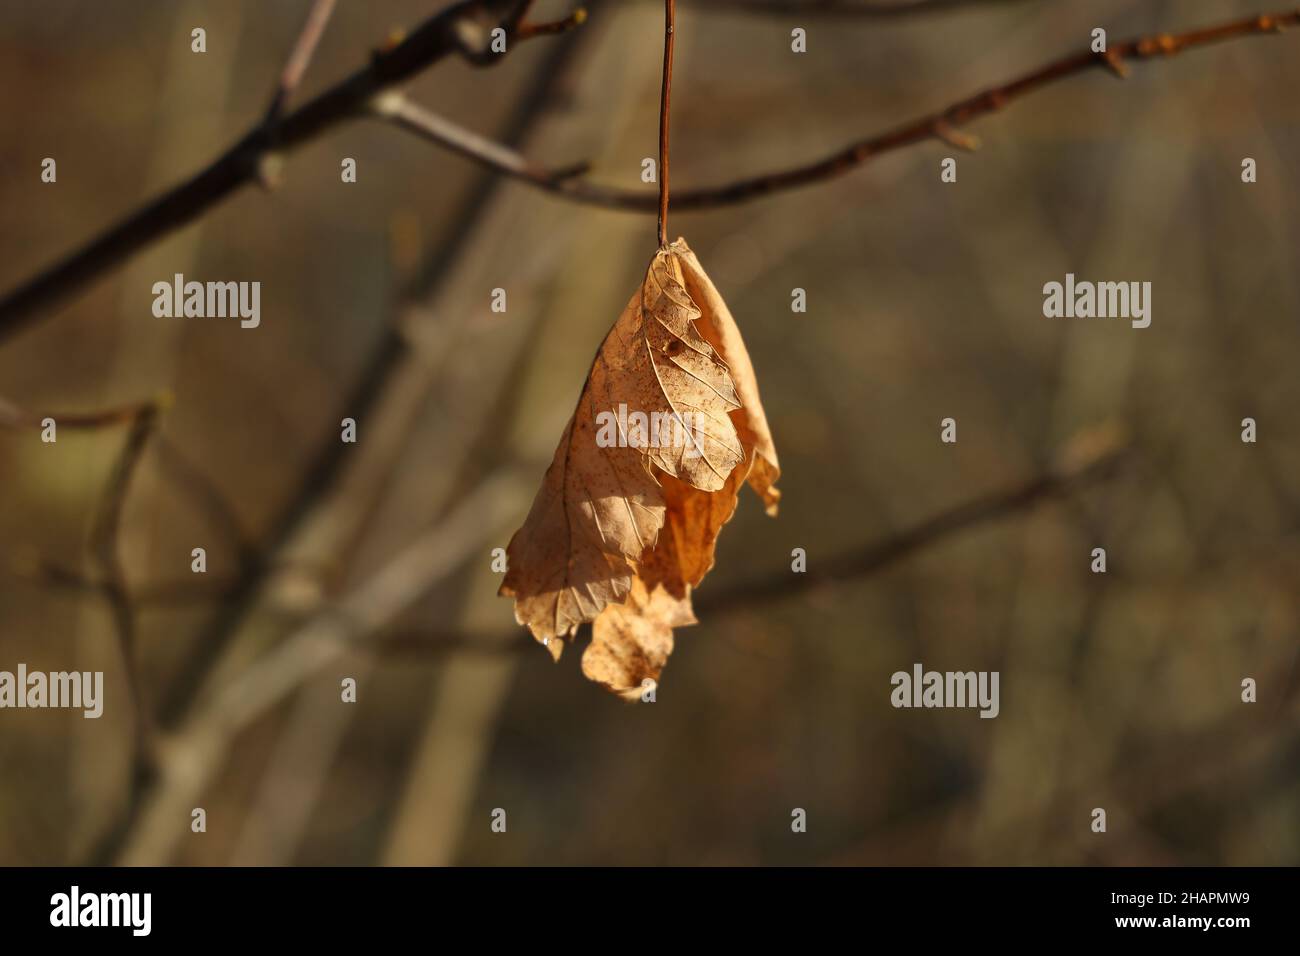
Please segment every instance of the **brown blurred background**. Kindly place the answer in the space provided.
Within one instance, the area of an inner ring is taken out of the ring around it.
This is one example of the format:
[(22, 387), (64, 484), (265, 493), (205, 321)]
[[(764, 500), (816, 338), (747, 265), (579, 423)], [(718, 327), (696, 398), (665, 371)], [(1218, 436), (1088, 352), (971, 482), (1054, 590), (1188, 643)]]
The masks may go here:
[[(770, 521), (747, 493), (700, 595), (789, 568), (791, 548), (806, 548), (810, 566), (1040, 473), (1080, 430), (1110, 422), (1133, 436), (1130, 466), (1088, 489), (955, 534), (882, 572), (757, 608), (730, 607), (681, 632), (654, 705), (625, 705), (581, 677), (576, 646), (558, 664), (513, 626), (490, 556), (521, 522), (599, 342), (637, 283), (654, 245), (654, 217), (588, 208), (532, 190), (371, 120), (343, 126), (287, 157), (280, 189), (248, 189), (135, 258), (0, 351), (0, 397), (39, 413), (85, 411), (175, 393), (128, 491), (120, 539), (146, 705), (161, 727), (155, 768), (133, 772), (133, 717), (108, 601), (49, 570), (96, 576), (87, 541), (126, 431), (0, 431), (0, 669), (105, 670), (106, 714), (97, 722), (66, 711), (0, 711), (0, 864), (123, 862), (202, 864), (1300, 864), (1299, 548), (1300, 249), (1300, 35), (1254, 37), (1134, 67), (1126, 82), (1097, 69), (1057, 84), (971, 126), (983, 148), (967, 155), (938, 140), (893, 153), (840, 178), (733, 207), (671, 215), (670, 233), (686, 236), (742, 324), (784, 468), (781, 516)], [(258, 120), (309, 5), (304, 0), (0, 4), (0, 289), (6, 290), (215, 156)], [(806, 161), (1085, 46), (1095, 25), (1122, 36), (1190, 28), (1270, 9), (1258, 2), (993, 2), (907, 18), (766, 12), (681, 0), (674, 90), (672, 184), (683, 190)], [(656, 153), (662, 5), (598, 2), (582, 30), (524, 44), (490, 70), (447, 60), (409, 86), (413, 100), (552, 166), (590, 160), (596, 181), (638, 189), (641, 159)], [(349, 73), (395, 28), (420, 22), (437, 2), (341, 2), (296, 101)], [(1043, 318), (1041, 286), (1065, 276), (1153, 282), (1153, 325)], [(929, 669), (1001, 671), (1001, 714), (891, 708), (889, 675), (920, 661)], [(263, 324), (153, 318), (151, 285), (179, 271), (193, 280), (260, 280)], [(188, 568), (192, 547), (207, 548), (208, 576), (196, 584)], [(958, 184), (939, 183), (939, 160), (958, 156)], [(360, 442), (339, 444), (342, 417), (358, 418)], [(808, 29), (808, 54), (790, 53), (791, 27)], [(939, 443), (939, 420), (958, 420), (957, 445)], [(1108, 834), (1090, 833), (1092, 807), (1108, 809)], [(1240, 703), (1242, 678), (1259, 681), (1259, 703)], [(38, 181), (45, 156), (58, 159), (57, 185)], [(357, 159), (358, 183), (340, 183), (341, 158)], [(339, 702), (342, 678), (358, 680), (358, 703)], [(1259, 422), (1258, 444), (1239, 441), (1244, 416)], [(1108, 574), (1088, 570), (1096, 546), (1108, 549)], [(792, 288), (807, 289), (808, 313), (790, 313)], [(193, 27), (207, 29), (207, 54), (189, 52)], [(1245, 156), (1259, 162), (1258, 184), (1239, 181)], [(207, 810), (207, 833), (190, 832), (191, 808)], [(808, 811), (808, 833), (791, 833), (793, 807)], [(492, 809), (507, 810), (508, 833), (490, 831)], [(509, 295), (504, 316), (488, 308), (496, 287)], [(293, 661), (322, 653), (300, 683)]]

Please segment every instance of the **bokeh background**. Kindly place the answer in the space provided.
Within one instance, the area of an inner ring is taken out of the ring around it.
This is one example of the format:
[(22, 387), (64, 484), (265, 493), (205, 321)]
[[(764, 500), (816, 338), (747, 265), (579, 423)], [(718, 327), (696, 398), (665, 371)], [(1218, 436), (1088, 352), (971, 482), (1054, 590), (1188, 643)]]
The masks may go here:
[[(158, 728), (153, 761), (139, 762), (116, 627), (89, 541), (126, 428), (64, 432), (49, 446), (32, 429), (0, 431), (0, 669), (105, 670), (107, 705), (98, 722), (64, 711), (0, 711), (0, 864), (1295, 864), (1300, 862), (1300, 546), (1300, 307), (1296, 268), (1300, 236), (1300, 35), (1245, 39), (1134, 68), (1126, 81), (1098, 69), (1062, 82), (971, 126), (983, 146), (971, 155), (938, 140), (895, 152), (837, 179), (723, 209), (670, 215), (726, 297), (748, 340), (784, 469), (781, 516), (771, 521), (747, 493), (700, 595), (779, 573), (802, 546), (812, 569), (976, 497), (1033, 479), (1081, 432), (1103, 424), (1131, 436), (1132, 460), (1108, 479), (949, 536), (878, 572), (757, 606), (735, 603), (681, 632), (654, 705), (625, 705), (582, 678), (575, 647), (558, 664), (516, 629), (490, 561), (524, 515), (600, 340), (636, 285), (654, 245), (654, 217), (586, 207), (532, 190), (369, 119), (343, 126), (287, 157), (278, 190), (247, 189), (132, 260), (0, 351), (0, 397), (37, 414), (91, 410), (174, 394), (129, 487), (118, 544), (130, 595), (143, 700)], [(7, 289), (215, 156), (258, 120), (309, 4), (294, 2), (0, 2), (0, 288)], [(898, 18), (682, 0), (673, 104), (673, 185), (686, 189), (804, 162), (1084, 46), (1096, 25), (1118, 38), (1267, 11), (1267, 2), (993, 2)], [(552, 166), (588, 160), (593, 180), (633, 189), (656, 146), (662, 6), (652, 0), (596, 3), (581, 31), (528, 42), (489, 70), (447, 60), (409, 85), (412, 99)], [(299, 103), (353, 69), (396, 28), (420, 22), (439, 2), (343, 0), (308, 73)], [(1065, 276), (1153, 282), (1153, 325), (1043, 318), (1041, 286)], [(889, 675), (920, 661), (929, 669), (1001, 671), (1001, 714), (891, 708)], [(263, 324), (153, 318), (151, 285), (178, 272), (202, 280), (260, 280)], [(958, 184), (939, 183), (940, 159), (958, 156)], [(360, 442), (339, 443), (342, 417), (358, 418)], [(208, 575), (189, 574), (193, 547), (207, 548)], [(939, 419), (957, 419), (958, 443), (940, 444)], [(808, 29), (808, 54), (790, 53), (792, 27)], [(340, 183), (341, 158), (357, 159), (359, 183)], [(57, 185), (38, 180), (44, 156), (58, 159)], [(1242, 678), (1259, 681), (1259, 703), (1240, 702)], [(358, 703), (339, 702), (342, 678), (358, 680)], [(1258, 444), (1239, 441), (1244, 416), (1259, 422)], [(1090, 832), (1092, 807), (1107, 808), (1107, 834)], [(207, 54), (189, 52), (193, 27), (207, 29)], [(1108, 549), (1108, 573), (1088, 571), (1096, 546)], [(792, 288), (807, 289), (808, 313), (791, 314)], [(1245, 156), (1258, 160), (1259, 183), (1240, 182)], [(190, 832), (191, 808), (207, 810), (207, 833)], [(808, 811), (808, 833), (790, 832), (794, 807)], [(507, 810), (508, 833), (490, 831), (492, 809)], [(489, 310), (496, 287), (508, 293), (506, 314)]]

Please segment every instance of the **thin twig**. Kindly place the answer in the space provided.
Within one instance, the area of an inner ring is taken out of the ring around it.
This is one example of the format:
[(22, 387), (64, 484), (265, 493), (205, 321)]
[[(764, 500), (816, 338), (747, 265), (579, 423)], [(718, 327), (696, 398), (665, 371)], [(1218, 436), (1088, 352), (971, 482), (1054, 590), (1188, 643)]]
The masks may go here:
[[(123, 512), (133, 479), (162, 412), (172, 404), (170, 393), (165, 393), (152, 400), (104, 409), (96, 412), (71, 414), (43, 414), (30, 412), (7, 400), (0, 399), (0, 427), (15, 429), (42, 428), (47, 420), (68, 429), (95, 430), (126, 424), (131, 427), (103, 491), (92, 524), (88, 546), (99, 573), (93, 578), (93, 590), (107, 600), (134, 715), (134, 749), (131, 785), (134, 794), (146, 786), (153, 771), (156, 754), (154, 722), (140, 678), (136, 642), (135, 605), (130, 592), (120, 554), (120, 532)], [(65, 575), (58, 583), (67, 585), (74, 575)]]
[(420, 136), (463, 156), (483, 163), (514, 178), (531, 181), (538, 185), (563, 181), (586, 172), (589, 168), (585, 163), (564, 168), (548, 169), (537, 166), (517, 151), (459, 125), (416, 104), (399, 91), (393, 91), (376, 98), (371, 105), (371, 112), (377, 118)]
[(93, 523), (89, 543), (91, 552), (102, 573), (101, 592), (109, 605), (129, 694), (134, 708), (134, 749), (132, 789), (141, 788), (147, 783), (155, 767), (154, 723), (140, 676), (136, 639), (135, 611), (121, 558), (121, 522), (131, 483), (158, 421), (159, 409), (153, 404), (145, 406), (137, 413), (102, 495), (102, 501)]
[(315, 0), (297, 41), (284, 67), (279, 84), (268, 107), (264, 123), (270, 126), (278, 123), (287, 104), (301, 82), (332, 14), (336, 0)]
[(150, 400), (82, 413), (38, 413), (27, 410), (4, 398), (0, 398), (0, 427), (14, 430), (41, 429), (47, 419), (53, 421), (58, 427), (75, 430), (92, 430), (134, 423), (143, 413), (150, 410), (162, 411), (172, 403), (171, 392), (165, 392)]
[(884, 19), (936, 13), (943, 13), (961, 9), (985, 10), (1008, 0), (710, 0), (700, 8), (707, 11), (737, 11), (750, 14), (834, 16), (847, 18)]
[[(203, 579), (191, 574), (135, 584), (132, 589), (132, 599), (136, 608), (189, 607), (227, 601), (237, 593), (241, 579), (239, 575), (220, 577), (205, 575)], [(52, 589), (102, 595), (105, 589), (105, 580), (102, 574), (88, 574), (54, 561), (23, 556), (12, 560), (4, 570), (17, 578), (35, 586)], [(323, 581), (338, 573), (338, 569), (316, 563), (287, 561), (266, 563), (262, 567), (265, 574), (295, 574), (310, 581)], [(290, 602), (285, 609), (301, 611), (300, 602)]]
[[(214, 602), (225, 597), (233, 586), (234, 579), (220, 580), (199, 580), (193, 574), (183, 577), (134, 585), (131, 594), (136, 609), (151, 607), (182, 607)], [(37, 586), (58, 590), (103, 595), (107, 584), (102, 574), (87, 574), (56, 562), (38, 559), (34, 561), (16, 560), (5, 570), (24, 581)]]
[(267, 155), (295, 148), (343, 122), (365, 116), (369, 101), (455, 52), (476, 65), (495, 63), (499, 56), (491, 51), (491, 30), (500, 27), (512, 36), (529, 4), (526, 0), (464, 0), (433, 15), (398, 44), (375, 52), (368, 64), (275, 123), (272, 130), (262, 122), (196, 175), (155, 198), (65, 258), (42, 271), (0, 299), (0, 342), (48, 314), (51, 309), (144, 247), (199, 217), (238, 189), (260, 179)]
[(566, 17), (551, 21), (538, 23), (533, 23), (525, 20), (519, 23), (515, 32), (516, 39), (527, 39), (539, 36), (560, 34), (580, 26), (587, 21), (588, 12), (584, 7), (578, 7)]
[(658, 240), (660, 249), (668, 246), (667, 233), (667, 217), (669, 198), (669, 141), (671, 84), (675, 36), (675, 0), (665, 0), (664, 52), (660, 112), (659, 145), (659, 195)]
[[(675, 209), (707, 209), (737, 203), (839, 177), (883, 154), (933, 139), (971, 149), (977, 144), (973, 138), (961, 133), (957, 127), (1003, 108), (1011, 102), (1064, 78), (1098, 67), (1115, 73), (1126, 61), (1155, 59), (1240, 37), (1279, 32), (1287, 26), (1300, 25), (1299, 11), (1252, 17), (1177, 35), (1159, 34), (1112, 44), (1107, 53), (1080, 52), (1062, 57), (1024, 75), (961, 100), (944, 109), (844, 147), (829, 156), (806, 164), (714, 186), (677, 191), (672, 197)], [(602, 185), (574, 175), (572, 169), (547, 173), (544, 167), (504, 147), (481, 148), (474, 135), (412, 104), (406, 104), (397, 116), (388, 117), (395, 125), (461, 153), (488, 167), (563, 198), (590, 205), (639, 212), (660, 210), (663, 195)], [(666, 186), (666, 175), (661, 168), (661, 194)]]

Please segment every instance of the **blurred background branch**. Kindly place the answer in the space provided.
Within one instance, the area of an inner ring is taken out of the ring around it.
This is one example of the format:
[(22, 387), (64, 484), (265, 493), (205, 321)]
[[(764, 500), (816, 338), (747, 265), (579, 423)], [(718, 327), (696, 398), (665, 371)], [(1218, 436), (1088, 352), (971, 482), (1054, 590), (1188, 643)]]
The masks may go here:
[[(1047, 500), (1074, 492), (1112, 477), (1132, 454), (1127, 442), (1113, 428), (1100, 428), (1080, 437), (1060, 455), (1058, 464), (1044, 473), (1003, 490), (970, 499), (879, 541), (874, 541), (828, 557), (819, 557), (806, 572), (794, 574), (785, 568), (719, 589), (705, 588), (694, 595), (693, 602), (703, 615), (710, 616), (754, 607), (877, 574), (921, 551), (982, 524), (1015, 516)], [(511, 652), (530, 649), (535, 642), (518, 628), (492, 635), (476, 636), (413, 630), (386, 633), (371, 640), (377, 652), (436, 656), (457, 650)]]

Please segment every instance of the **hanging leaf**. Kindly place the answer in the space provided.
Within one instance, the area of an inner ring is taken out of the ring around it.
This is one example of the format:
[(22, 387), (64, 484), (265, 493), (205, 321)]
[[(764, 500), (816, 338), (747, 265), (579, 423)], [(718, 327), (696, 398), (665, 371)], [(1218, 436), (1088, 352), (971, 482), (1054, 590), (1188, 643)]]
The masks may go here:
[(633, 700), (646, 677), (655, 681), (672, 648), (672, 628), (694, 623), (689, 594), (713, 566), (717, 535), (735, 511), (739, 487), (747, 480), (774, 515), (779, 467), (749, 359), (732, 316), (683, 239), (655, 253), (642, 285), (602, 343), (573, 414), (527, 518), (508, 546), (508, 570), (500, 594), (514, 597), (516, 618), (559, 659), (563, 637), (572, 637), (581, 623), (594, 622), (593, 641), (583, 657), (584, 674)]

